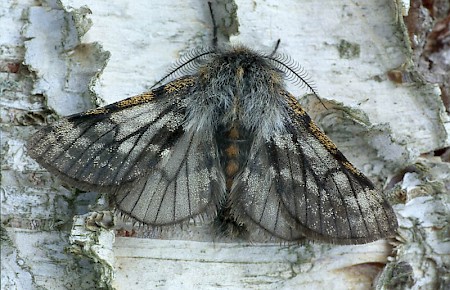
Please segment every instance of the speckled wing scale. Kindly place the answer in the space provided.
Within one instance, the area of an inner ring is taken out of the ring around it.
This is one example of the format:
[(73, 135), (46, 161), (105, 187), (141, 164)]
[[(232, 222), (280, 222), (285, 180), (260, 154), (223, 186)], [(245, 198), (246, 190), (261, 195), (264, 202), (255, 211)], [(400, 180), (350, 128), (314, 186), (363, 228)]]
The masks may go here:
[(396, 218), (391, 207), (374, 188), (373, 184), (344, 157), (334, 144), (314, 123), (291, 94), (281, 90), (280, 96), (284, 97), (289, 107), (288, 111), (292, 122), (284, 134), (275, 134), (265, 144), (255, 143), (250, 152), (249, 161), (234, 189), (236, 199), (234, 200), (233, 213), (244, 220), (248, 218), (251, 223), (284, 240), (294, 241), (304, 236), (314, 239), (341, 244), (354, 244), (365, 243), (391, 235), (397, 228)]
[(151, 92), (142, 94), (107, 106), (64, 118), (39, 131), (32, 137), (27, 146), (29, 154), (47, 169), (68, 183), (81, 189), (111, 192), (119, 210), (145, 224), (157, 226), (177, 223), (201, 213), (215, 211), (215, 204), (212, 194), (221, 190), (217, 188), (218, 171), (213, 167), (217, 164), (215, 145), (210, 138), (200, 138), (195, 130), (184, 132), (182, 125), (186, 109), (185, 98), (196, 82), (193, 77), (185, 77), (174, 81)]
[[(192, 74), (175, 80), (152, 91), (107, 106), (64, 118), (38, 131), (27, 144), (29, 154), (48, 170), (75, 187), (111, 193), (118, 210), (144, 224), (152, 226), (172, 225), (202, 215), (230, 224), (253, 237), (256, 231), (284, 240), (297, 241), (305, 237), (340, 244), (363, 243), (394, 235), (397, 222), (392, 208), (367, 178), (345, 158), (331, 141), (311, 120), (292, 95), (285, 91), (283, 78), (288, 74), (305, 83), (303, 77), (284, 62), (287, 58), (276, 54), (264, 55), (241, 46), (226, 49), (203, 52), (187, 61), (191, 69), (198, 68)], [(197, 59), (202, 61), (192, 66)]]

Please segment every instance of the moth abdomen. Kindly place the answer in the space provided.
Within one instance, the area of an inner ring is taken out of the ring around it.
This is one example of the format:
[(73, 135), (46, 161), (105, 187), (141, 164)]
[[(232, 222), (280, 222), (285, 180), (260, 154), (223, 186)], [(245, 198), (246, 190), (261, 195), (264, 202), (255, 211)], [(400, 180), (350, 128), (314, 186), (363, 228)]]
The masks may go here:
[(226, 187), (228, 192), (230, 191), (235, 177), (241, 172), (246, 163), (247, 160), (252, 139), (250, 132), (244, 129), (237, 123), (233, 122), (231, 125), (225, 126), (219, 126), (215, 137), (218, 147), (220, 164), (225, 175), (226, 179)]
[(220, 125), (215, 133), (215, 140), (217, 144), (219, 161), (221, 169), (224, 175), (226, 192), (218, 206), (218, 211), (216, 219), (216, 224), (218, 228), (218, 235), (220, 235), (245, 238), (248, 234), (245, 224), (239, 221), (232, 213), (233, 196), (231, 192), (242, 171), (245, 167), (248, 160), (249, 152), (253, 139), (251, 132), (243, 128), (239, 122), (236, 120), (224, 125)]

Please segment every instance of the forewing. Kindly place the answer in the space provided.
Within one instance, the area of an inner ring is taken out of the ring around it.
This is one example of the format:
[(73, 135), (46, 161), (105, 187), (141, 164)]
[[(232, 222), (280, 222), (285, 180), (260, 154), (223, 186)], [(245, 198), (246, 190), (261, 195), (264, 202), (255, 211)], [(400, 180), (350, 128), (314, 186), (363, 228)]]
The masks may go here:
[(89, 190), (110, 190), (118, 185), (130, 182), (147, 173), (160, 162), (163, 152), (172, 148), (176, 140), (184, 134), (182, 126), (185, 113), (185, 96), (189, 94), (195, 81), (193, 77), (185, 77), (174, 81), (153, 91), (127, 99), (111, 105), (64, 118), (42, 129), (33, 135), (29, 141), (27, 147), (29, 154), (44, 167), (68, 183), (79, 188)]
[[(237, 182), (236, 187), (240, 191), (234, 193), (238, 207), (250, 220), (276, 236), (290, 241), (301, 235), (311, 238), (335, 243), (348, 244), (365, 243), (393, 235), (397, 227), (397, 220), (391, 207), (365, 176), (349, 163), (328, 137), (323, 134), (291, 95), (283, 93), (289, 105), (288, 110), (291, 120), (286, 123), (286, 132), (275, 134), (271, 140), (256, 142), (251, 151), (253, 153), (243, 174)], [(287, 223), (282, 227), (280, 223)]]
[(47, 169), (73, 186), (84, 189), (110, 192), (119, 210), (143, 223), (157, 226), (177, 223), (202, 213), (214, 213), (219, 199), (225, 188), (224, 182), (218, 169), (217, 148), (210, 135), (193, 127), (187, 133), (183, 127), (185, 119), (186, 99), (193, 93), (194, 77), (186, 77), (174, 81), (153, 91), (101, 108), (64, 118), (44, 128), (35, 134), (28, 143), (29, 154)]

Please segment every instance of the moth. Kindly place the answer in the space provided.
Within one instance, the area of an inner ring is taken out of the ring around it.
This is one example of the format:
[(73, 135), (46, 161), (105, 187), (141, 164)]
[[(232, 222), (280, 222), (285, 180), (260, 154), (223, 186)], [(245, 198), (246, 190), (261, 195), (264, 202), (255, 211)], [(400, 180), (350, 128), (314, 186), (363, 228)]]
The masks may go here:
[(85, 190), (109, 193), (117, 210), (143, 224), (158, 227), (183, 223), (200, 215), (218, 220), (222, 225), (231, 224), (246, 233), (261, 232), (285, 241), (299, 241), (305, 238), (340, 244), (354, 244), (365, 243), (395, 235), (397, 221), (392, 208), (367, 177), (352, 165), (311, 119), (293, 95), (285, 89), (285, 78), (293, 78), (309, 86), (295, 64), (287, 57), (279, 53), (264, 54), (241, 46), (199, 51), (181, 64), (180, 68), (189, 68), (189, 73), (148, 92), (106, 106), (63, 118), (43, 128), (33, 135), (27, 145), (29, 155), (45, 168), (70, 185)]

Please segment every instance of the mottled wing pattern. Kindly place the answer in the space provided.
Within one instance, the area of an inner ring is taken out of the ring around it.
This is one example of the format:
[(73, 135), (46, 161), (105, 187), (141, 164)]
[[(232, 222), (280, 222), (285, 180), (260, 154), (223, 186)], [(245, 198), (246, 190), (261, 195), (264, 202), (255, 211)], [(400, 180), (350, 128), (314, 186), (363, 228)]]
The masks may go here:
[(140, 221), (152, 224), (166, 224), (180, 221), (202, 212), (213, 202), (211, 193), (213, 176), (216, 176), (213, 160), (217, 160), (212, 139), (196, 137), (193, 132), (184, 132), (183, 127), (186, 105), (185, 97), (189, 96), (196, 80), (194, 77), (183, 77), (152, 91), (107, 106), (64, 118), (38, 131), (30, 140), (27, 146), (29, 154), (43, 166), (69, 184), (80, 189), (113, 192), (119, 209)]
[[(248, 164), (236, 184), (233, 195), (235, 199), (234, 204), (240, 210), (235, 212), (250, 220), (272, 234), (286, 240), (294, 240), (301, 236), (343, 244), (353, 244), (370, 242), (393, 234), (397, 227), (395, 215), (387, 202), (364, 175), (351, 165), (326, 135), (322, 133), (294, 98), (286, 92), (281, 92), (287, 102), (291, 123), (287, 125), (287, 133), (274, 135), (270, 141), (257, 141), (252, 147)], [(257, 184), (256, 180), (264, 180), (264, 183)]]

